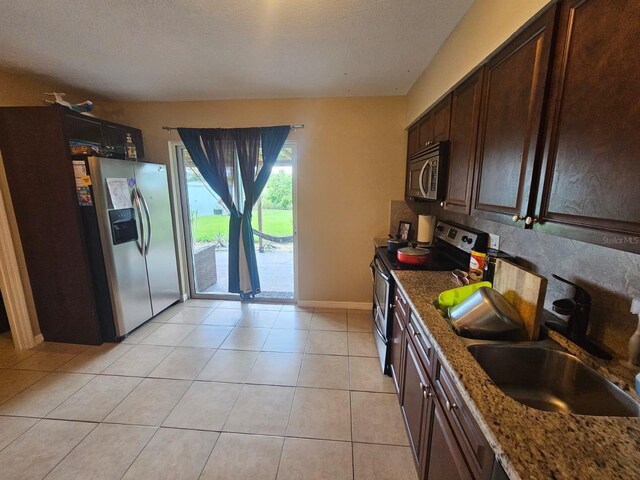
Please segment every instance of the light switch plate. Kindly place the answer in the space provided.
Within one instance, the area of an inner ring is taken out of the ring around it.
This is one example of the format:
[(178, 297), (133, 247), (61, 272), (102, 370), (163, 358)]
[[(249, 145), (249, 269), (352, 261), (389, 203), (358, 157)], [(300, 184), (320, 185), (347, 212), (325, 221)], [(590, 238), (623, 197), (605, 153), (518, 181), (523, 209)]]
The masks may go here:
[(499, 250), (500, 244), (500, 238), (498, 235), (489, 233), (489, 238), (490, 236), (489, 248), (497, 250)]

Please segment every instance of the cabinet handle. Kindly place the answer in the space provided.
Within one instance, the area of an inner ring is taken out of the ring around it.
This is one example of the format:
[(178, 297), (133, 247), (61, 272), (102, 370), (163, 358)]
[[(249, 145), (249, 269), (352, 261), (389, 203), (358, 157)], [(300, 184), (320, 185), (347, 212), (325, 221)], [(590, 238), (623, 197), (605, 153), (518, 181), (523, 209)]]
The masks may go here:
[(524, 220), (525, 218), (524, 216), (516, 215), (515, 214), (512, 218), (513, 222), (516, 223), (521, 220)]
[(419, 388), (424, 391), (425, 389), (425, 385), (421, 382), (419, 382)]
[(450, 411), (458, 407), (457, 406), (455, 403), (452, 403), (448, 400), (446, 400), (446, 408)]
[(525, 220), (525, 224), (527, 225), (531, 225), (533, 223), (537, 223), (538, 221), (539, 220), (535, 217), (527, 216)]

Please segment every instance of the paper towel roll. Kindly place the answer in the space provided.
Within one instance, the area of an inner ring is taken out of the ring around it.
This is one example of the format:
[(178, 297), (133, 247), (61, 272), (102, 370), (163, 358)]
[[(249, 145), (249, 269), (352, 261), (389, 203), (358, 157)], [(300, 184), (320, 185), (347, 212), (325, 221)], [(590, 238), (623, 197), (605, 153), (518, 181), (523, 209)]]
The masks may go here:
[(420, 243), (425, 243), (430, 244), (432, 241), (436, 218), (434, 216), (420, 215), (418, 219), (418, 226), (417, 241)]

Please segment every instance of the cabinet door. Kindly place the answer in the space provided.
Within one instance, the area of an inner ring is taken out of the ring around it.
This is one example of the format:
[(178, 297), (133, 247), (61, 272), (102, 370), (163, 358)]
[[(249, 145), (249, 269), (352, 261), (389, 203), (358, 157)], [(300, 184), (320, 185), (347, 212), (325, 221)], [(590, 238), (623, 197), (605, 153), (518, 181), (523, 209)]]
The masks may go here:
[[(536, 213), (542, 225), (538, 228), (590, 241), (582, 227), (593, 229), (593, 241), (602, 244), (604, 235), (608, 246), (640, 252), (637, 240), (640, 229), (640, 162), (637, 157), (640, 150), (640, 86), (640, 52), (638, 48), (640, 4), (637, 0), (573, 0), (564, 3), (561, 13), (554, 67), (543, 178), (540, 187), (541, 195)], [(624, 240), (635, 238), (635, 243)]]
[(93, 118), (71, 113), (65, 113), (63, 117), (64, 126), (67, 137), (71, 140), (89, 142), (98, 144), (102, 143), (101, 121)]
[(450, 147), (447, 194), (445, 204), (445, 209), (469, 214), (470, 210), (479, 117), (482, 88), (482, 69), (480, 69), (453, 92), (452, 99), (450, 133)]
[(432, 112), (433, 118), (433, 142), (445, 141), (449, 140), (450, 132), (451, 108), (451, 103), (452, 95), (449, 94), (435, 106)]
[(411, 341), (405, 335), (405, 359), (402, 404), (402, 410), (408, 433), (409, 441), (418, 469), (422, 470), (422, 456), (420, 455), (424, 433), (428, 432), (426, 419), (424, 414), (427, 402), (431, 400), (430, 394), (431, 388), (428, 382), (428, 378), (420, 361), (417, 353)]
[(396, 303), (396, 308), (394, 308), (393, 321), (393, 327), (390, 345), (391, 350), (390, 357), (390, 365), (391, 375), (394, 381), (395, 387), (400, 399), (401, 397), (403, 383), (402, 378), (403, 352), (405, 330), (404, 323), (398, 312), (398, 307)]
[(423, 149), (428, 146), (434, 141), (435, 129), (433, 115), (432, 111), (429, 111), (422, 119), (419, 125), (419, 150)]
[(409, 129), (408, 134), (407, 157), (410, 157), (419, 151), (420, 147), (419, 138), (419, 124), (415, 124)]
[(434, 406), (432, 416), (430, 441), (426, 467), (426, 479), (431, 480), (472, 480), (473, 476), (466, 462), (463, 452), (458, 444), (444, 413), (442, 408), (438, 401), (434, 401)]
[(474, 213), (489, 219), (506, 222), (514, 215), (526, 216), (529, 208), (529, 198), (539, 137), (556, 8), (555, 3), (539, 18), (492, 58), (486, 65), (481, 112), (480, 130), (476, 161), (476, 181), (473, 206)]
[(103, 126), (103, 143), (105, 146), (116, 147), (124, 147), (126, 143), (126, 135), (127, 131), (125, 127), (113, 124), (109, 124), (105, 123)]

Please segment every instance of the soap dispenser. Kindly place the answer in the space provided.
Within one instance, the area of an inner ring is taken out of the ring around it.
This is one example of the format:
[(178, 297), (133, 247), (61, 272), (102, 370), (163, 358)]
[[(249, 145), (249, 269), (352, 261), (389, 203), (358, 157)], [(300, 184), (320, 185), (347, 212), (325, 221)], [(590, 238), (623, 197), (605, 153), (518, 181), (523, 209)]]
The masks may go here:
[(635, 298), (632, 300), (631, 311), (632, 314), (638, 315), (638, 326), (635, 332), (631, 337), (629, 341), (629, 362), (633, 365), (640, 366), (640, 298)]

